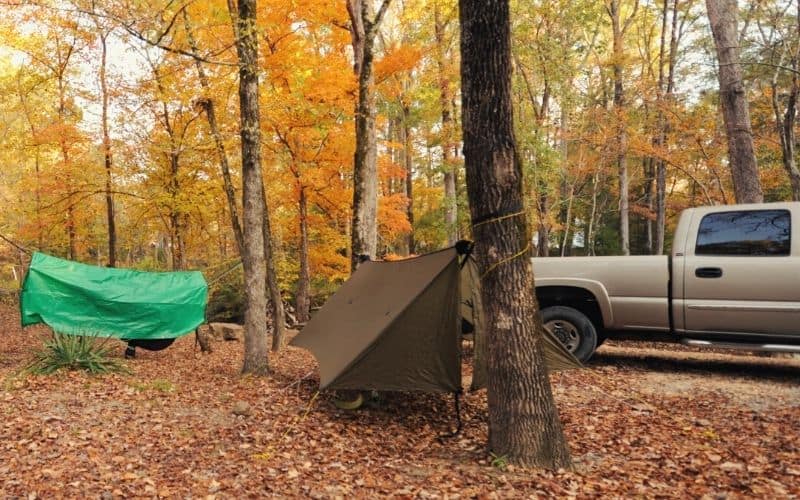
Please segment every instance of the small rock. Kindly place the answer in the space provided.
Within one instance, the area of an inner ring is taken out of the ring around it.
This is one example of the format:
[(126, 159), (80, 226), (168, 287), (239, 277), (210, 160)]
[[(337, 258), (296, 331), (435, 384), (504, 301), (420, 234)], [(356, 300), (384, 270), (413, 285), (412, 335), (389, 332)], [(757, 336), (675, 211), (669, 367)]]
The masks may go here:
[(101, 495), (101, 500), (112, 500), (114, 499), (114, 495), (110, 492), (108, 491), (104, 491)]
[(214, 336), (227, 341), (244, 341), (244, 326), (233, 323), (220, 323), (216, 322), (209, 324)]
[(251, 407), (247, 402), (243, 401), (237, 401), (234, 405), (232, 412), (234, 415), (241, 416), (249, 416), (251, 413)]

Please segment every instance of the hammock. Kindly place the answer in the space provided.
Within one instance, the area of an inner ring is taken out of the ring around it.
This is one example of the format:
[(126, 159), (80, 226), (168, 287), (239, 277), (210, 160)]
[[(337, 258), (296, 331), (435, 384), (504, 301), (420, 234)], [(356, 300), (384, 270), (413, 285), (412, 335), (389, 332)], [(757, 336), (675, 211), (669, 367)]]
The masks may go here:
[(35, 252), (23, 284), (20, 301), (22, 327), (42, 323), (62, 334), (119, 338), (139, 347), (166, 347), (176, 338), (191, 332), (204, 322), (208, 287), (201, 272), (144, 272), (87, 265), (58, 258)]

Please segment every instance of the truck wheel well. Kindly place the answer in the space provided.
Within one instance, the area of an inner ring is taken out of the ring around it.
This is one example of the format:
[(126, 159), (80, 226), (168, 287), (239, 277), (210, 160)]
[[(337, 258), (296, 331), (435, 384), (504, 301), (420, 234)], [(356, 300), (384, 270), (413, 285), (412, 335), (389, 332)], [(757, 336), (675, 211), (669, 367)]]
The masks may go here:
[(599, 333), (604, 329), (604, 324), (601, 310), (595, 296), (590, 292), (582, 288), (577, 287), (559, 286), (543, 286), (535, 289), (540, 309), (553, 306), (564, 306), (571, 307), (580, 311), (589, 318)]

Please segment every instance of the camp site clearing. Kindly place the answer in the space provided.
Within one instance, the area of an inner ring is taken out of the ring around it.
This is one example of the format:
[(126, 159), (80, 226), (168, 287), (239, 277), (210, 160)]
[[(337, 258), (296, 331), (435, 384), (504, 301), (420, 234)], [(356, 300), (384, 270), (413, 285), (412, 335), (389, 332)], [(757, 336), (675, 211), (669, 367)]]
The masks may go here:
[[(132, 374), (95, 377), (75, 372), (61, 372), (56, 377), (13, 377), (49, 333), (40, 325), (21, 331), (17, 306), (1, 305), (0, 310), (0, 497), (202, 497), (234, 498), (274, 494), (316, 497), (391, 495), (442, 497), (555, 495), (559, 497), (603, 495), (689, 497), (705, 494), (773, 498), (800, 494), (800, 387), (800, 360), (690, 351), (673, 346), (605, 344), (585, 369), (554, 373), (551, 380), (577, 470), (550, 472), (515, 469), (486, 454), (486, 391), (465, 394), (462, 403), (463, 433), (455, 438), (438, 440), (454, 426), (452, 398), (445, 394), (393, 393), (356, 411), (337, 410), (328, 391), (316, 395), (320, 375), (310, 352), (289, 346), (272, 358), (273, 374), (267, 378), (240, 377), (241, 345), (237, 342), (215, 342), (212, 355), (200, 355), (191, 336), (180, 338), (170, 350), (142, 353), (126, 363)], [(469, 385), (471, 364), (465, 359), (463, 383)]]

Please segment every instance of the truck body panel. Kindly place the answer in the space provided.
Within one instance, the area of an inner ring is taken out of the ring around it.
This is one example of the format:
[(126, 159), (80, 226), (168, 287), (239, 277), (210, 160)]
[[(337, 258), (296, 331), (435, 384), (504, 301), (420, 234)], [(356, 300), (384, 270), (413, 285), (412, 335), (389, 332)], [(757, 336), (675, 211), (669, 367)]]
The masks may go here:
[(682, 212), (674, 236), (670, 256), (559, 257), (533, 259), (537, 295), (560, 286), (557, 305), (569, 305), (569, 289), (583, 300), (589, 294), (596, 303), (601, 317), (593, 319), (596, 327), (607, 333), (633, 331), (653, 334), (678, 340), (706, 338), (730, 342), (757, 341), (761, 339), (778, 339), (789, 344), (800, 344), (800, 202), (787, 202), (691, 208)]

